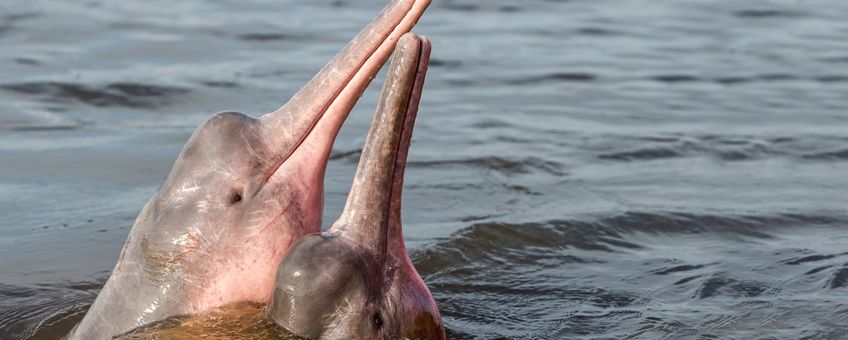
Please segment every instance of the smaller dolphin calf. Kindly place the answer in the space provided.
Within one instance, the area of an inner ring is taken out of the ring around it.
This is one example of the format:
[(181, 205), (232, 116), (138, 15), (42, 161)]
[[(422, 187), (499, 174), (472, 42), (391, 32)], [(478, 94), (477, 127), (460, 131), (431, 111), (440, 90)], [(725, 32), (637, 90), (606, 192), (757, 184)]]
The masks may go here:
[(351, 190), (342, 215), (328, 231), (306, 236), (294, 244), (279, 267), (269, 317), (277, 324), (297, 335), (314, 339), (445, 339), (445, 334), (441, 318), (429, 290), (415, 269), (407, 253), (403, 240), (400, 211), (403, 176), (415, 118), (430, 54), (430, 42), (408, 32), (398, 43), (364, 147)]

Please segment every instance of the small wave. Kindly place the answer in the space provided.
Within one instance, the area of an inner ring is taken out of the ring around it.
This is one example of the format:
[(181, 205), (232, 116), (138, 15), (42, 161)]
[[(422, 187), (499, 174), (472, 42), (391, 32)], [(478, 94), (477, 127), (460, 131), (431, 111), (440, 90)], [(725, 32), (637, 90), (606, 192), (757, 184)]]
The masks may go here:
[(493, 11), (501, 13), (512, 13), (521, 12), (524, 10), (524, 6), (510, 4), (502, 5), (495, 3), (479, 2), (481, 3), (462, 3), (455, 1), (448, 1), (441, 3), (441, 7), (447, 10), (461, 12), (474, 12)]
[(668, 268), (665, 268), (652, 272), (656, 275), (668, 275), (672, 273), (677, 273), (690, 271), (700, 269), (705, 267), (707, 265), (695, 265), (686, 264), (682, 265), (679, 265)]
[(13, 13), (2, 15), (0, 15), (0, 36), (4, 35), (11, 32), (15, 29), (15, 24), (21, 21), (39, 17), (41, 13), (35, 12), (23, 12), (21, 13)]
[(436, 167), (446, 167), (459, 166), (470, 167), (494, 171), (507, 175), (522, 174), (538, 171), (557, 176), (563, 176), (566, 174), (561, 163), (556, 162), (533, 157), (529, 157), (518, 160), (509, 159), (500, 157), (491, 156), (487, 157), (453, 160), (412, 161), (407, 164), (410, 167), (431, 168)]
[(734, 12), (734, 15), (741, 18), (786, 18), (799, 17), (803, 15), (803, 13), (794, 11), (783, 10), (769, 9), (749, 9), (745, 10), (741, 10)]
[(455, 60), (431, 59), (429, 64), (431, 67), (435, 67), (453, 69), (461, 67), (463, 64), (461, 61)]
[(615, 216), (521, 223), (476, 223), (441, 241), (413, 252), (414, 263), (435, 296), (452, 335), (458, 338), (488, 337), (583, 338), (588, 335), (604, 338), (628, 338), (648, 334), (651, 338), (676, 337), (685, 334), (739, 334), (739, 327), (759, 331), (771, 320), (793, 320), (800, 324), (807, 322), (790, 313), (774, 313), (774, 306), (791, 306), (801, 299), (807, 306), (816, 295), (810, 295), (810, 289), (839, 289), (848, 284), (848, 266), (835, 267), (825, 261), (839, 261), (838, 257), (816, 255), (794, 249), (774, 251), (794, 242), (782, 240), (784, 233), (794, 234), (796, 227), (804, 228), (806, 235), (821, 229), (823, 238), (836, 225), (848, 222), (848, 217), (809, 214), (737, 215), (730, 216), (673, 212), (646, 212), (634, 211)]
[(596, 80), (598, 76), (593, 74), (576, 72), (572, 73), (566, 73), (563, 72), (559, 73), (555, 73), (525, 78), (507, 80), (505, 84), (512, 85), (517, 85), (540, 84), (554, 82), (588, 82)]
[(12, 126), (8, 126), (8, 127), (0, 125), (0, 130), (16, 131), (23, 132), (32, 132), (55, 131), (71, 131), (80, 129), (84, 125), (79, 124), (77, 125), (30, 125)]
[[(637, 233), (660, 234), (692, 234), (705, 233), (732, 234), (761, 239), (770, 239), (769, 229), (787, 226), (836, 223), (845, 220), (836, 217), (799, 215), (751, 216), (742, 215), (732, 216), (702, 215), (680, 212), (655, 213), (633, 211), (614, 216), (591, 220), (554, 220), (543, 222), (521, 223), (500, 223), (496, 222), (475, 224), (455, 234), (448, 240), (428, 248), (416, 256), (421, 273), (431, 274), (454, 265), (493, 261), (506, 266), (509, 258), (518, 262), (539, 260), (549, 256), (558, 257), (562, 253), (550, 252), (555, 249), (563, 250), (572, 248), (594, 251), (613, 252), (644, 248), (639, 244), (628, 240), (628, 236)], [(657, 271), (658, 276), (697, 268), (676, 266)], [(512, 251), (520, 252), (519, 256), (509, 256)], [(528, 256), (536, 252), (542, 257)], [(530, 253), (522, 251), (530, 249)]]
[(177, 97), (189, 93), (188, 89), (179, 87), (132, 83), (113, 83), (102, 86), (93, 86), (73, 83), (57, 82), (30, 82), (26, 83), (0, 84), (0, 89), (20, 94), (40, 97), (49, 102), (65, 103), (74, 101), (85, 104), (101, 107), (155, 108), (169, 104)]
[(609, 153), (600, 155), (599, 158), (603, 159), (624, 161), (641, 160), (649, 160), (671, 158), (680, 157), (686, 154), (683, 151), (672, 148), (658, 147), (653, 148), (644, 148), (627, 151)]
[(814, 160), (848, 160), (848, 148), (843, 150), (832, 151), (809, 154), (803, 156), (804, 158)]
[(17, 64), (29, 66), (38, 66), (42, 65), (42, 62), (38, 60), (31, 58), (18, 57), (13, 59)]
[(0, 329), (0, 338), (19, 339), (33, 339), (37, 338), (52, 339), (60, 338), (81, 319), (83, 315), (96, 296), (97, 290), (103, 283), (82, 283), (72, 284), (68, 287), (48, 286), (19, 286), (4, 284), (0, 284)]
[(656, 81), (669, 83), (688, 82), (696, 82), (701, 80), (699, 77), (688, 75), (668, 74), (670, 75), (657, 75), (650, 78)]
[(785, 261), (782, 263), (789, 265), (798, 265), (803, 263), (820, 261), (834, 258), (837, 255), (810, 255)]
[(722, 76), (711, 78), (685, 74), (666, 74), (662, 75), (649, 76), (647, 79), (658, 82), (671, 84), (678, 83), (715, 83), (725, 85), (733, 85), (755, 83), (789, 82), (794, 81), (808, 81), (822, 83), (839, 83), (848, 81), (848, 76), (842, 75), (803, 76), (788, 74), (765, 74), (746, 76)]
[(239, 86), (240, 85), (236, 82), (228, 81), (202, 81), (201, 84), (208, 87), (219, 88), (235, 88)]
[(732, 277), (728, 277), (721, 273), (719, 273), (708, 278), (703, 282), (695, 293), (695, 297), (699, 299), (705, 299), (720, 295), (741, 296), (739, 297), (750, 298), (758, 296), (768, 290), (769, 283), (748, 281), (741, 281)]
[(848, 160), (848, 139), (841, 136), (831, 136), (769, 137), (718, 135), (684, 136), (655, 137), (606, 136), (597, 144), (589, 144), (590, 148), (597, 149), (597, 158), (605, 160), (630, 162), (702, 156), (714, 157), (726, 161), (742, 161), (774, 157), (787, 157), (807, 160), (830, 161)]
[(848, 264), (847, 264), (834, 271), (829, 279), (826, 284), (826, 287), (833, 289), (844, 287), (848, 284)]
[(471, 11), (477, 11), (481, 8), (477, 5), (464, 3), (462, 4), (450, 1), (442, 3), (442, 7), (449, 10), (456, 11), (470, 12)]
[(782, 82), (814, 82), (824, 85), (831, 84), (836, 85), (848, 82), (848, 75), (840, 74), (814, 75), (772, 74), (766, 74), (742, 76), (732, 75), (727, 76), (707, 77), (689, 74), (661, 74), (642, 77), (607, 77), (597, 74), (581, 72), (555, 72), (546, 74), (507, 79), (499, 78), (489, 78), (476, 80), (464, 79), (448, 79), (447, 83), (454, 86), (488, 86), (495, 85), (512, 86), (545, 85), (555, 83), (587, 83), (602, 80), (618, 82), (643, 81), (651, 81), (671, 85), (677, 85), (711, 83), (730, 86), (748, 84), (758, 84)]
[[(535, 263), (553, 258), (563, 261), (585, 262), (590, 260), (563, 253), (569, 249), (576, 249), (611, 253), (642, 249), (643, 245), (631, 239), (635, 233), (670, 235), (688, 235), (705, 233), (735, 235), (756, 239), (772, 239), (769, 231), (778, 228), (801, 225), (825, 225), (848, 221), (848, 219), (831, 216), (799, 215), (750, 216), (742, 215), (732, 216), (702, 215), (680, 212), (653, 213), (633, 211), (610, 217), (586, 220), (554, 220), (543, 222), (521, 223), (504, 223), (494, 222), (474, 224), (458, 232), (446, 240), (424, 249), (414, 255), (416, 266), (423, 275), (432, 275), (448, 268), (460, 267), (470, 264), (496, 264), (509, 267)], [(665, 275), (701, 269), (707, 264), (674, 264), (670, 266), (663, 266), (652, 272), (655, 275)], [(809, 261), (792, 259), (781, 262), (785, 264), (798, 264)]]
[(580, 35), (597, 36), (612, 36), (619, 35), (622, 33), (617, 31), (598, 27), (583, 27), (575, 30), (576, 33)]
[(308, 41), (311, 37), (301, 35), (297, 35), (281, 33), (261, 33), (257, 32), (255, 33), (251, 33), (241, 34), (236, 37), (237, 39), (245, 41), (265, 42), (274, 41)]
[[(409, 161), (407, 167), (428, 168), (444, 168), (467, 167), (496, 172), (507, 175), (527, 174), (533, 172), (540, 172), (555, 176), (565, 176), (564, 164), (535, 157), (529, 157), (521, 159), (513, 159), (494, 156), (476, 158), (449, 160)], [(344, 161), (350, 164), (357, 163), (362, 152), (358, 149), (348, 150), (339, 150), (333, 149), (329, 157), (330, 160)], [(479, 189), (479, 187), (467, 184), (435, 184), (428, 187), (452, 190), (465, 190), (470, 188)], [(539, 195), (528, 188), (520, 185), (510, 185), (504, 184), (503, 188), (518, 193)]]

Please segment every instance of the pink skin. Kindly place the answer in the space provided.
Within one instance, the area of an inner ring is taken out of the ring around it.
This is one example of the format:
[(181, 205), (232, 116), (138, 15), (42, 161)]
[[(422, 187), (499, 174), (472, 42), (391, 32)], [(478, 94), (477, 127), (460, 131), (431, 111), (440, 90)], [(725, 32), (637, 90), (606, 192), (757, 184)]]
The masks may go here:
[(398, 43), (372, 124), (365, 142), (356, 175), (342, 215), (328, 231), (303, 237), (294, 244), (281, 265), (277, 275), (277, 287), (268, 313), (271, 320), (297, 335), (314, 339), (445, 339), (445, 334), (441, 318), (429, 290), (415, 269), (407, 253), (403, 240), (400, 211), (403, 176), (413, 128), (430, 54), (430, 42), (409, 32)]
[(159, 191), (145, 206), (136, 220), (111, 276), (84, 318), (71, 332), (69, 339), (105, 339), (128, 332), (140, 326), (173, 316), (195, 314), (238, 301), (267, 303), (272, 295), (277, 267), (292, 243), (303, 236), (320, 230), (323, 205), (323, 180), (328, 157), (336, 135), (352, 107), (391, 53), (399, 37), (410, 30), (429, 4), (430, 0), (395, 0), (284, 106), (257, 119), (236, 113), (221, 113), (206, 121), (190, 138)]

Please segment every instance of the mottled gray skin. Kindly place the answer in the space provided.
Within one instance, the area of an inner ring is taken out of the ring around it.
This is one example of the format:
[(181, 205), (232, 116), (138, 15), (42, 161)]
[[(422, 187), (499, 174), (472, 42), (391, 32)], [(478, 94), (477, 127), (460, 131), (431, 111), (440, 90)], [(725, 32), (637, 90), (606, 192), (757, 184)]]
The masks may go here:
[(362, 154), (352, 188), (342, 215), (329, 231), (306, 236), (293, 245), (280, 266), (269, 316), (275, 323), (299, 336), (315, 339), (445, 339), (442, 321), (431, 294), (412, 264), (404, 245), (401, 226), (400, 207), (403, 176), (415, 118), (430, 54), (430, 42), (409, 32), (398, 44)]
[(237, 113), (222, 113), (213, 117), (194, 132), (179, 156), (165, 182), (139, 214), (110, 277), (82, 321), (69, 334), (70, 339), (108, 339), (149, 323), (174, 316), (195, 314), (238, 301), (268, 303), (272, 295), (277, 267), (292, 243), (303, 236), (320, 230), (323, 200), (323, 179), (329, 153), (338, 130), (357, 100), (391, 53), (399, 37), (409, 31), (429, 4), (429, 0), (395, 0), (284, 106), (257, 119)]

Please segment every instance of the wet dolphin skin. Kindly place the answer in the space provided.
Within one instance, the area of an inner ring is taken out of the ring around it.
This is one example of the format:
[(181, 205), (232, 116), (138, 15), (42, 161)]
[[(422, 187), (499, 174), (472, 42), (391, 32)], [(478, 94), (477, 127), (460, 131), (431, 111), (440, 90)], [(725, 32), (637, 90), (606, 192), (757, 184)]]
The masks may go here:
[(429, 290), (413, 266), (405, 248), (401, 227), (400, 207), (403, 176), (415, 118), (430, 54), (430, 42), (409, 32), (399, 42), (367, 137), (349, 196), (341, 217), (327, 231), (306, 236), (293, 245), (280, 267), (269, 316), (278, 325), (297, 335), (314, 339), (445, 339), (445, 334), (441, 318)]
[(81, 322), (71, 332), (69, 339), (108, 339), (144, 325), (176, 315), (192, 315), (238, 301), (267, 303), (272, 295), (277, 267), (292, 243), (303, 236), (320, 230), (323, 204), (323, 182), (328, 156), (339, 128), (363, 91), (391, 53), (399, 37), (410, 30), (429, 4), (429, 0), (395, 0), (284, 106), (257, 119), (238, 113), (227, 112), (216, 115), (196, 130), (185, 146), (162, 186), (137, 217), (111, 276)]

